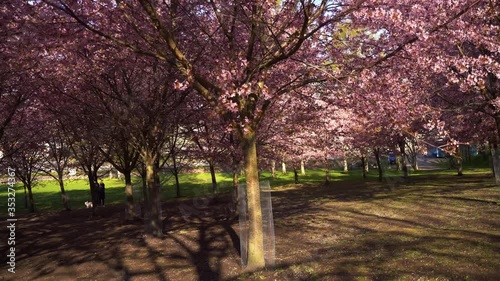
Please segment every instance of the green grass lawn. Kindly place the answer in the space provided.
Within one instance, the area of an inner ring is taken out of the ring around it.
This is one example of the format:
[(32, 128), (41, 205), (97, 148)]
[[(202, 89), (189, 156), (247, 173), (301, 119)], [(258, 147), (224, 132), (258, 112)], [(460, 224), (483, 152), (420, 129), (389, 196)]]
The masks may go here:
[(463, 177), (455, 176), (455, 171), (420, 171), (407, 181), (400, 181), (397, 186), (390, 187), (387, 183), (354, 181), (337, 182), (328, 186), (318, 185), (293, 185), (276, 189), (273, 193), (273, 212), (275, 216), (276, 250), (280, 265), (273, 270), (244, 274), (230, 280), (429, 280), (500, 280), (500, 230), (499, 226), (500, 204), (500, 193), (487, 169), (468, 170)]
[[(38, 182), (33, 189), (33, 193), (36, 210), (41, 212), (48, 211), (56, 211), (62, 209), (62, 203), (60, 193), (60, 188), (57, 182), (53, 180), (44, 180)], [(200, 173), (198, 174), (185, 174), (180, 176), (181, 196), (186, 197), (202, 196), (211, 193), (212, 186), (209, 173)], [(65, 189), (70, 200), (70, 208), (84, 208), (84, 201), (90, 201), (91, 196), (90, 193), (88, 180), (82, 179), (65, 181)], [(106, 188), (106, 205), (120, 204), (125, 202), (125, 184), (123, 179), (115, 179), (103, 178)], [(177, 197), (173, 177), (167, 176), (162, 181), (162, 189), (163, 201)], [(28, 212), (24, 207), (25, 198), (23, 186), (19, 182), (16, 186), (16, 210), (18, 214)], [(227, 174), (218, 174), (217, 176), (219, 189), (221, 192), (228, 191), (232, 183), (232, 178)], [(142, 182), (140, 178), (133, 178), (134, 200), (143, 201)], [(0, 198), (5, 199), (0, 201), (0, 214), (6, 214), (7, 210), (7, 185), (0, 185)]]
[[(165, 236), (161, 239), (144, 236), (144, 225), (140, 220), (124, 224), (121, 208), (101, 208), (98, 216), (91, 217), (88, 210), (44, 214), (35, 216), (18, 216), (20, 259), (16, 264), (16, 279), (21, 280), (88, 280), (99, 276), (102, 280), (245, 280), (409, 280), (500, 280), (498, 262), (500, 258), (500, 194), (489, 169), (477, 169), (465, 170), (465, 176), (458, 177), (455, 170), (413, 171), (409, 179), (403, 181), (397, 171), (389, 170), (383, 182), (377, 182), (377, 170), (371, 170), (368, 179), (361, 180), (361, 171), (355, 170), (345, 173), (333, 170), (331, 184), (323, 185), (324, 170), (309, 170), (300, 179), (304, 184), (293, 184), (293, 172), (272, 180), (269, 173), (262, 173), (263, 180), (271, 179), (275, 244), (276, 267), (251, 273), (241, 269), (238, 249), (238, 223), (219, 220), (215, 213), (198, 212), (198, 200), (186, 200), (171, 210), (164, 226)], [(209, 174), (181, 175), (182, 196), (196, 196), (208, 193), (211, 188)], [(58, 191), (54, 183), (46, 182), (45, 186), (36, 187), (34, 195), (41, 210), (60, 210)], [(82, 180), (67, 183), (74, 207), (89, 198), (87, 183)], [(116, 204), (124, 202), (123, 182), (107, 179), (108, 198)], [(165, 199), (173, 198), (172, 178), (164, 178), (166, 182), (163, 194)], [(223, 187), (229, 187), (231, 182), (229, 175), (219, 174), (219, 181)], [(139, 195), (141, 182), (134, 179)], [(214, 279), (212, 272), (220, 272), (220, 276)], [(192, 214), (184, 211), (192, 207)]]
[[(60, 189), (56, 181), (50, 180), (39, 181), (33, 189), (33, 194), (36, 208), (38, 212), (57, 211), (62, 209), (62, 203), (60, 195)], [(212, 192), (211, 178), (209, 173), (198, 173), (194, 174), (180, 174), (181, 197), (193, 197), (206, 195)], [(83, 208), (85, 201), (90, 200), (90, 195), (88, 181), (83, 179), (69, 180), (65, 182), (65, 188), (70, 199), (70, 208)], [(125, 202), (124, 180), (105, 178), (104, 182), (106, 186), (106, 205), (119, 204)], [(272, 178), (271, 172), (263, 171), (261, 175), (261, 180), (270, 180), (271, 188), (294, 183), (294, 176), (293, 171), (283, 174), (277, 171), (276, 178)], [(339, 170), (330, 170), (330, 181), (351, 181), (362, 180), (362, 172), (358, 169), (345, 173)], [(325, 181), (325, 170), (321, 169), (306, 170), (306, 175), (299, 175), (299, 182), (304, 183), (320, 183)], [(176, 197), (174, 178), (166, 174), (162, 179), (162, 188), (163, 200), (168, 200)], [(217, 173), (219, 192), (226, 192), (232, 189), (232, 175), (227, 173)], [(19, 183), (16, 187), (16, 214), (26, 213), (24, 206), (25, 199), (23, 187)], [(7, 214), (7, 186), (3, 184), (0, 188), (0, 214)], [(134, 199), (140, 202), (143, 198), (141, 178), (133, 178), (134, 194)], [(434, 171), (410, 171), (410, 176), (433, 174), (450, 175), (457, 173), (453, 170), (436, 170)], [(383, 180), (389, 182), (397, 180), (400, 176), (400, 172), (388, 169)], [(378, 181), (378, 173), (376, 169), (372, 169), (364, 181)], [(464, 173), (481, 173), (488, 172), (488, 168), (468, 169)], [(244, 177), (240, 177), (240, 182), (244, 181)]]

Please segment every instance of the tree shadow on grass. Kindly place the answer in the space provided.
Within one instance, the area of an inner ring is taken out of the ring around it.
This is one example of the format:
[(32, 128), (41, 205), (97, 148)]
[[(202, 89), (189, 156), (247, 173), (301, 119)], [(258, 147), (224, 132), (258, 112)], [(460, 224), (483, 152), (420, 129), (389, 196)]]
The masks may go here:
[[(299, 188), (273, 192), (273, 199), (277, 240), (277, 267), (273, 270), (244, 274), (239, 265), (239, 240), (231, 222), (215, 220), (214, 207), (220, 203), (217, 198), (175, 200), (164, 204), (164, 210), (169, 215), (163, 239), (144, 237), (142, 222), (123, 223), (123, 205), (97, 208), (97, 216), (90, 218), (90, 210), (85, 210), (19, 217), (16, 239), (19, 243), (16, 251), (18, 260), (16, 278), (20, 280), (57, 280), (61, 279), (130, 280), (138, 278), (156, 280), (245, 280), (253, 278), (268, 280), (353, 280), (366, 277), (377, 280), (425, 277), (458, 280), (468, 278), (474, 280), (498, 280), (499, 230), (483, 228), (483, 211), (487, 211), (492, 220), (499, 216), (496, 206), (479, 202), (462, 201), (478, 209), (477, 219), (467, 221), (463, 229), (448, 219), (447, 215), (437, 221), (433, 221), (432, 208), (442, 213), (453, 213), (455, 207), (436, 202), (430, 205), (434, 198), (419, 198), (423, 195), (438, 196), (452, 187), (446, 186), (427, 187), (416, 182), (387, 193), (376, 183), (336, 183), (331, 186), (305, 185)], [(482, 190), (482, 181), (473, 178), (476, 184), (457, 189), (459, 193), (466, 190)], [(193, 213), (185, 217), (180, 210), (183, 205), (190, 206)], [(2, 262), (0, 277), (6, 272), (4, 255)], [(453, 193), (447, 192), (441, 195), (453, 197)], [(6, 236), (6, 229), (0, 229), (0, 234)], [(2, 245), (1, 252), (6, 252), (6, 248)], [(469, 209), (459, 210), (464, 213)]]
[[(415, 234), (405, 231), (380, 230), (366, 232), (362, 235), (341, 240), (329, 245), (319, 242), (305, 246), (308, 251), (300, 256), (307, 257), (278, 263), (272, 270), (265, 270), (242, 274), (225, 279), (228, 280), (354, 280), (364, 279), (373, 280), (400, 280), (406, 278), (410, 280), (422, 279), (465, 280), (498, 280), (500, 272), (497, 268), (498, 246), (498, 240), (500, 236), (468, 231), (460, 233), (461, 237), (455, 237), (460, 230), (435, 233), (431, 231)], [(348, 223), (339, 222), (335, 225), (340, 226), (353, 227)], [(385, 223), (390, 224), (390, 220)]]
[[(248, 277), (257, 279), (272, 280), (277, 277), (281, 280), (349, 280), (366, 277), (378, 280), (424, 277), (450, 279), (497, 280), (500, 275), (495, 264), (500, 252), (500, 233), (493, 226), (487, 227), (491, 217), (478, 217), (465, 223), (460, 222), (461, 217), (472, 207), (485, 208), (491, 216), (498, 218), (499, 210), (487, 200), (473, 199), (474, 200), (457, 199), (471, 205), (467, 207), (460, 204), (447, 206), (443, 199), (456, 199), (454, 196), (442, 195), (472, 191), (479, 193), (489, 189), (484, 184), (484, 177), (474, 175), (459, 182), (450, 180), (450, 176), (444, 176), (432, 181), (435, 185), (430, 186), (425, 182), (430, 178), (422, 176), (423, 184), (416, 180), (402, 183), (400, 188), (395, 188), (389, 191), (383, 188), (383, 184), (355, 182), (336, 183), (329, 186), (313, 186), (303, 185), (295, 189), (273, 192), (273, 202), (278, 233), (307, 232), (301, 235), (296, 234), (288, 239), (301, 242), (303, 249), (310, 249), (311, 259), (286, 261), (278, 264), (275, 272), (267, 271), (257, 272), (253, 275), (238, 275), (227, 280), (237, 280)], [(276, 251), (286, 251), (286, 245)], [(318, 239), (315, 233), (324, 233)], [(484, 211), (478, 210), (476, 216)]]
[[(200, 217), (197, 224), (183, 218), (174, 205), (165, 207), (171, 215), (165, 229), (165, 236), (161, 239), (144, 236), (143, 223), (139, 221), (125, 223), (123, 219), (123, 206), (109, 206), (98, 208), (96, 216), (90, 218), (90, 210), (82, 209), (64, 213), (56, 213), (40, 215), (29, 215), (18, 219), (16, 233), (17, 273), (18, 280), (55, 280), (73, 278), (80, 278), (98, 280), (130, 280), (136, 278), (143, 278), (154, 280), (220, 280), (222, 267), (229, 264), (236, 269), (240, 268), (238, 262), (230, 262), (239, 260), (239, 244), (238, 237), (230, 222), (216, 220), (212, 217)], [(2, 267), (0, 278), (7, 272), (5, 266), (7, 260), (5, 254), (0, 260)], [(1, 252), (7, 252), (7, 248), (2, 245)], [(2, 236), (7, 230), (1, 229)]]

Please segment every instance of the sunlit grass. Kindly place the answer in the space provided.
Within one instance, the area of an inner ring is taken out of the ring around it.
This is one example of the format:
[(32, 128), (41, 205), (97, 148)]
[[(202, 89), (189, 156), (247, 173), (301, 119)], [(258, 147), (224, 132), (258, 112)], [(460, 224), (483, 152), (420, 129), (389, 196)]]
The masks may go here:
[[(257, 276), (272, 277), (281, 280), (499, 280), (500, 240), (500, 192), (487, 168), (459, 177), (453, 172), (437, 172), (423, 171), (396, 185), (392, 182), (361, 181), (357, 180), (333, 183), (329, 186), (315, 185), (298, 185), (293, 188), (279, 188), (273, 193), (275, 212), (279, 214), (275, 221), (276, 231), (282, 235), (277, 251), (282, 265), (277, 273), (263, 272), (233, 280), (258, 280)], [(302, 245), (297, 247), (297, 240)]]
[[(33, 188), (34, 200), (37, 211), (56, 211), (62, 209), (62, 204), (59, 185), (54, 180), (42, 180)], [(212, 193), (212, 186), (210, 173), (196, 173), (194, 174), (183, 174), (179, 175), (181, 197), (192, 197), (208, 195)], [(65, 188), (70, 200), (70, 208), (83, 208), (85, 201), (90, 200), (90, 194), (88, 180), (83, 179), (65, 181)], [(355, 181), (378, 182), (378, 172), (375, 168), (370, 170), (366, 179), (362, 179), (362, 172), (359, 168), (346, 173), (340, 170), (330, 170), (330, 182)], [(113, 179), (105, 178), (106, 190), (106, 205), (125, 203), (125, 185), (123, 179)], [(285, 175), (278, 170), (274, 179), (269, 171), (262, 171), (260, 175), (261, 180), (268, 180), (273, 188), (293, 184), (295, 180), (293, 171), (288, 171)], [(319, 184), (324, 182), (326, 173), (325, 169), (309, 169), (304, 176), (299, 173), (299, 183)], [(176, 198), (175, 178), (171, 175), (162, 175), (162, 200), (168, 200)], [(232, 173), (217, 173), (218, 192), (229, 192), (232, 188)], [(436, 176), (453, 175), (457, 172), (453, 170), (433, 170), (431, 171), (410, 171), (410, 177), (430, 175)], [(23, 187), (19, 183), (16, 187), (16, 204), (18, 213), (25, 213), (24, 202), (25, 198)], [(143, 200), (142, 182), (141, 178), (133, 177), (134, 199), (139, 202)], [(384, 182), (398, 182), (401, 176), (401, 172), (394, 169), (385, 169)], [(0, 186), (0, 197), (5, 199), (0, 201), (0, 214), (5, 214), (7, 210), (7, 186)], [(465, 174), (473, 174), (489, 172), (488, 168), (466, 169)], [(239, 175), (240, 183), (244, 183), (244, 176)]]

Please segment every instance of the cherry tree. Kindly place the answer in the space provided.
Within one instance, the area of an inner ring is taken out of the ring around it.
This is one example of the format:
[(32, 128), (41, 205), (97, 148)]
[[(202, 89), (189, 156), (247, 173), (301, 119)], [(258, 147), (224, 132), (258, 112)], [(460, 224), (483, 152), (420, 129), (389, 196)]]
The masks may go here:
[(216, 163), (223, 163), (225, 159), (224, 155), (228, 153), (229, 136), (231, 135), (231, 131), (227, 130), (227, 124), (224, 124), (220, 117), (212, 111), (200, 111), (199, 116), (204, 115), (197, 124), (193, 124), (191, 130), (191, 138), (195, 145), (197, 146), (200, 158), (208, 162), (211, 176), (212, 186), (212, 190), (215, 194), (218, 192), (215, 168)]
[[(373, 59), (373, 64), (388, 65), (397, 57), (406, 59), (401, 66), (409, 66), (405, 77), (418, 77), (421, 82), (420, 88), (425, 91), (413, 91), (428, 97), (430, 99), (436, 96), (460, 105), (465, 110), (473, 108), (476, 112), (485, 113), (498, 123), (495, 102), (498, 93), (499, 53), (497, 38), (498, 34), (498, 4), (493, 1), (444, 1), (437, 3), (433, 1), (410, 1), (377, 1), (380, 6), (354, 13), (353, 22), (357, 26), (369, 27), (373, 35), (376, 31), (379, 36), (363, 47), (365, 54)], [(396, 75), (395, 79), (401, 81), (402, 75)]]
[(247, 3), (180, 1), (157, 3), (149, 0), (92, 3), (94, 2), (55, 1), (45, 0), (51, 7), (68, 15), (89, 30), (116, 44), (123, 46), (142, 54), (153, 56), (174, 66), (183, 75), (185, 82), (198, 92), (218, 113), (234, 123), (233, 127), (239, 135), (245, 160), (249, 212), (251, 224), (249, 232), (249, 267), (260, 267), (264, 265), (262, 234), (262, 219), (258, 183), (256, 136), (261, 121), (274, 98), (318, 80), (305, 65), (315, 63), (320, 58), (314, 40), (320, 39), (319, 32), (335, 25), (361, 6), (364, 1), (348, 1), (336, 4), (323, 1), (316, 4), (312, 1), (251, 2)]
[[(460, 44), (468, 41), (458, 31), (466, 27), (477, 50), (483, 41), (489, 53), (497, 55), (496, 46), (488, 36), (494, 33), (495, 25), (483, 24), (496, 18), (489, 1), (443, 2), (407, 0), (403, 1), (348, 0), (344, 1), (253, 1), (242, 3), (230, 1), (206, 1), (190, 0), (161, 2), (146, 0), (103, 1), (43, 0), (44, 6), (38, 2), (31, 3), (45, 18), (58, 22), (59, 35), (82, 38), (77, 46), (91, 45), (100, 38), (115, 48), (121, 47), (164, 63), (177, 81), (169, 81), (165, 88), (172, 87), (179, 90), (190, 88), (196, 91), (214, 111), (229, 123), (244, 159), (250, 220), (248, 261), (250, 267), (264, 267), (262, 232), (262, 219), (258, 181), (257, 143), (260, 129), (275, 101), (285, 96), (295, 97), (310, 89), (311, 84), (322, 82), (332, 96), (337, 96), (344, 82), (352, 86), (372, 83), (380, 69), (398, 66), (393, 59), (403, 57), (420, 67), (410, 74), (403, 72), (392, 79), (381, 79), (404, 87), (405, 83), (416, 83), (417, 79), (410, 79), (407, 75), (417, 75), (419, 69), (432, 69), (444, 75), (462, 89), (476, 89), (470, 82), (477, 83), (479, 89), (495, 89), (495, 78), (481, 79), (477, 78), (495, 76), (497, 65), (490, 56), (472, 57), (470, 64), (465, 64), (452, 55), (446, 39), (455, 37)], [(341, 44), (336, 36), (347, 24), (360, 33)], [(158, 146), (147, 141), (147, 151), (142, 154), (149, 164), (154, 165), (153, 148)], [(90, 32), (69, 32), (71, 26), (76, 30), (74, 23)], [(72, 25), (59, 24), (68, 18), (73, 19)], [(460, 66), (475, 65), (474, 71)], [(411, 91), (413, 96), (419, 95), (420, 91)]]
[[(117, 133), (121, 136), (121, 143), (118, 147), (110, 145), (109, 149), (121, 151), (121, 158), (126, 161), (119, 165), (114, 161), (116, 169), (127, 168), (122, 170), (128, 179), (126, 193), (127, 193), (129, 210), (132, 203), (130, 173), (134, 167), (134, 163), (137, 159), (136, 152), (145, 166), (145, 178), (147, 187), (145, 200), (147, 214), (150, 221), (146, 224), (148, 233), (161, 236), (162, 230), (162, 220), (159, 169), (164, 165), (171, 154), (176, 143), (172, 138), (173, 132), (179, 128), (179, 123), (183, 120), (177, 117), (185, 115), (184, 102), (188, 96), (189, 89), (185, 90), (177, 90), (173, 87), (175, 76), (171, 71), (153, 59), (137, 56), (133, 62), (125, 60), (116, 60), (113, 64), (108, 64), (98, 77), (90, 76), (86, 77), (88, 95), (97, 102), (93, 105), (93, 110), (103, 116), (101, 124), (95, 128), (103, 128), (99, 132), (106, 136), (108, 127), (120, 128)], [(89, 65), (99, 66), (100, 63), (90, 59)], [(111, 134), (104, 138), (110, 140), (115, 139), (115, 135)]]
[(128, 135), (125, 131), (123, 127), (113, 127), (114, 129), (109, 130), (109, 127), (106, 135), (101, 135), (106, 137), (104, 142), (100, 139), (101, 144), (100, 148), (102, 153), (105, 155), (106, 161), (110, 163), (116, 170), (124, 175), (125, 183), (125, 192), (127, 204), (126, 215), (127, 213), (127, 219), (132, 219), (135, 215), (132, 180), (132, 171), (136, 168), (139, 157), (139, 152), (129, 141)]
[(33, 195), (33, 188), (37, 183), (39, 178), (43, 172), (42, 170), (46, 164), (44, 160), (44, 128), (43, 124), (45, 120), (45, 116), (40, 109), (40, 103), (34, 100), (29, 105), (25, 107), (15, 115), (12, 122), (17, 125), (15, 130), (9, 130), (5, 132), (5, 137), (7, 145), (3, 147), (6, 149), (6, 164), (13, 169), (17, 178), (23, 183), (25, 196), (25, 203), (30, 212), (35, 212), (35, 205)]
[(21, 111), (30, 105), (30, 101), (34, 96), (39, 85), (38, 77), (40, 71), (39, 64), (40, 50), (36, 48), (36, 41), (32, 39), (32, 32), (35, 28), (29, 16), (31, 12), (30, 6), (25, 3), (15, 3), (11, 1), (3, 1), (0, 5), (0, 24), (2, 27), (0, 30), (0, 138), (0, 149), (6, 157), (10, 144), (5, 142), (6, 135), (8, 130), (21, 131), (19, 128), (22, 124), (15, 122), (21, 120), (15, 117)]
[(172, 145), (165, 161), (175, 179), (176, 195), (177, 197), (181, 197), (180, 185), (179, 176), (183, 169), (189, 166), (189, 161), (193, 155), (192, 150), (194, 150), (190, 144), (187, 133), (182, 133), (178, 125), (174, 130), (172, 137)]
[[(43, 141), (46, 148), (40, 147), (45, 166), (40, 169), (47, 175), (55, 179), (60, 187), (62, 204), (65, 210), (70, 210), (69, 203), (69, 198), (66, 192), (64, 184), (64, 176), (69, 164), (71, 153), (70, 145), (68, 139), (60, 129), (60, 126), (56, 125), (58, 123), (57, 119), (49, 121), (43, 132), (45, 136)], [(52, 173), (54, 170), (56, 174)]]
[(8, 161), (10, 166), (15, 170), (15, 175), (23, 184), (25, 196), (25, 203), (30, 212), (35, 212), (35, 204), (33, 196), (33, 189), (36, 185), (40, 176), (42, 173), (41, 169), (44, 165), (43, 156), (43, 147), (33, 144), (25, 147), (23, 149), (18, 151), (10, 156)]

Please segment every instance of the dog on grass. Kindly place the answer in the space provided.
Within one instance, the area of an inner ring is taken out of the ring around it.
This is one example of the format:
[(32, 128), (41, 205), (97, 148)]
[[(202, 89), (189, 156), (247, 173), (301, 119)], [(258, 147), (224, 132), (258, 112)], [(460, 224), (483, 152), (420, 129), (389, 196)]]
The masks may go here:
[(93, 207), (93, 203), (89, 201), (87, 201), (86, 200), (85, 205), (87, 208), (92, 208)]

